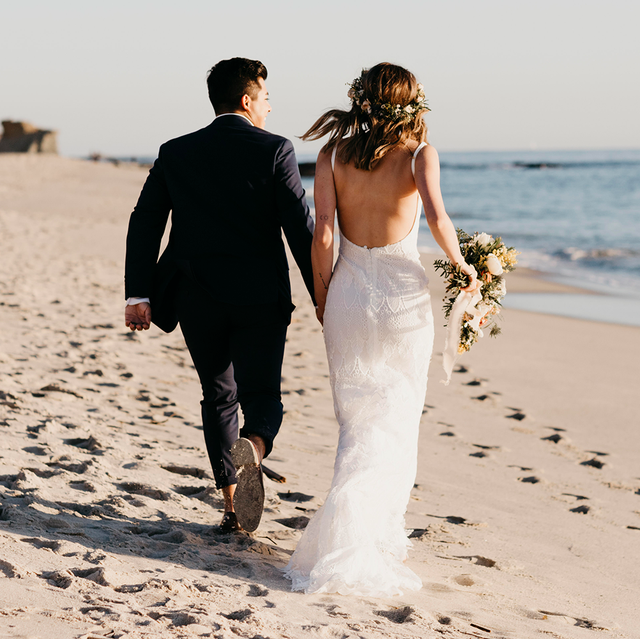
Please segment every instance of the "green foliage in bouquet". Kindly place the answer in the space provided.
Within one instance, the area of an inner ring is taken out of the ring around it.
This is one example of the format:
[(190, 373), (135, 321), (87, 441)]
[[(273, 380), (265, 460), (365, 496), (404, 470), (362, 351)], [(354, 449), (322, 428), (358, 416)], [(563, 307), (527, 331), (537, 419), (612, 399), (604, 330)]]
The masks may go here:
[[(458, 349), (459, 353), (467, 351), (482, 335), (482, 329), (490, 329), (490, 335), (496, 337), (501, 331), (495, 322), (502, 304), (502, 300), (506, 293), (506, 286), (503, 277), (504, 272), (513, 271), (517, 262), (516, 257), (519, 253), (512, 247), (506, 247), (500, 237), (495, 238), (485, 233), (477, 233), (472, 236), (460, 229), (456, 230), (462, 255), (467, 263), (474, 267), (482, 284), (480, 290), (481, 299), (471, 308), (465, 311), (462, 322)], [(438, 259), (434, 263), (435, 270), (440, 272), (446, 280), (446, 294), (442, 301), (445, 318), (449, 319), (454, 304), (462, 288), (467, 286), (469, 282), (468, 278), (461, 270), (459, 266), (453, 266), (449, 260)]]

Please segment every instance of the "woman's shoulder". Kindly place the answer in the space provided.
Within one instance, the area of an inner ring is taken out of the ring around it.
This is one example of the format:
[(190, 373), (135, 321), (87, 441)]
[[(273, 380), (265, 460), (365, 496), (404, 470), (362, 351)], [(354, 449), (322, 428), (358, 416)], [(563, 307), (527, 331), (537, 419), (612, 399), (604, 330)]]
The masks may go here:
[(439, 156), (437, 151), (435, 147), (429, 143), (425, 143), (421, 149), (419, 144), (416, 144), (414, 148), (414, 152), (419, 149), (419, 151), (416, 156), (416, 160), (420, 159), (428, 164), (439, 163)]

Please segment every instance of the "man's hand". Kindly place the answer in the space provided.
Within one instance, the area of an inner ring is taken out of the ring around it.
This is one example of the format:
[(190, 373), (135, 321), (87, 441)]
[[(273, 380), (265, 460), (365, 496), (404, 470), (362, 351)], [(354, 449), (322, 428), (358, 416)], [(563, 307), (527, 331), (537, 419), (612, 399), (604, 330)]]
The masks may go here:
[(145, 330), (149, 329), (151, 321), (151, 308), (149, 303), (143, 302), (135, 305), (129, 305), (125, 307), (125, 325), (133, 331), (138, 330)]

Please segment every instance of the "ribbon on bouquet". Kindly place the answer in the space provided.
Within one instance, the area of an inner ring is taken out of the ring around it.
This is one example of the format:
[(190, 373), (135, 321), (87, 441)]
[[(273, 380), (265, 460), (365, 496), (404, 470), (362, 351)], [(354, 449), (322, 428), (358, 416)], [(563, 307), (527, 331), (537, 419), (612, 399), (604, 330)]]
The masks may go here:
[(480, 321), (485, 314), (484, 309), (476, 309), (477, 303), (483, 299), (479, 289), (473, 292), (461, 291), (457, 297), (453, 305), (450, 313), (443, 356), (443, 366), (446, 376), (446, 380), (441, 380), (445, 385), (449, 385), (453, 368), (457, 359), (461, 328), (464, 314), (468, 313), (474, 317), (470, 324), (478, 331)]

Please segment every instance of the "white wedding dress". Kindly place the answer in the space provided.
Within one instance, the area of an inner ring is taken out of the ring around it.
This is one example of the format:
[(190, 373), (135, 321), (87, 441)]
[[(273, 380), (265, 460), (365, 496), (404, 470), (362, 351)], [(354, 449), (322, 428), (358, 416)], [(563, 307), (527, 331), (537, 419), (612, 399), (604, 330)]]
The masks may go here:
[[(335, 411), (340, 430), (332, 484), (325, 502), (310, 521), (285, 571), (285, 575), (292, 580), (292, 589), (313, 593), (335, 593), (377, 597), (397, 595), (406, 590), (417, 590), (422, 586), (419, 577), (404, 564), (410, 542), (404, 527), (404, 516), (416, 475), (418, 429), (424, 403), (433, 339), (433, 322), (427, 278), (417, 250), (419, 202), (413, 227), (403, 240), (383, 247), (367, 248), (352, 243), (340, 232), (339, 255), (329, 287), (324, 318), (324, 332)], [(415, 175), (415, 160), (423, 144), (414, 153), (411, 167)]]

